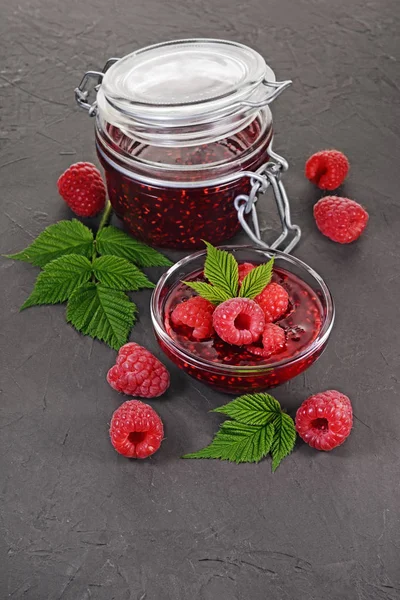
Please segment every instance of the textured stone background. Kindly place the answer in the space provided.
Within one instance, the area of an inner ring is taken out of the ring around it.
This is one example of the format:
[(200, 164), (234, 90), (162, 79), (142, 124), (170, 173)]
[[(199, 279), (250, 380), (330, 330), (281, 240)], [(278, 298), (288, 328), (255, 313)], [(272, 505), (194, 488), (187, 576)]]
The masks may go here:
[[(292, 164), (286, 180), (295, 219), (303, 228), (303, 239), (295, 253), (324, 275), (335, 297), (338, 317), (326, 354), (305, 375), (276, 390), (276, 395), (292, 414), (309, 393), (336, 387), (352, 397), (356, 418), (350, 441), (332, 454), (317, 453), (301, 443), (273, 476), (268, 459), (257, 466), (237, 466), (216, 461), (181, 461), (178, 456), (207, 444), (221, 419), (206, 412), (227, 400), (174, 369), (170, 393), (153, 404), (165, 421), (167, 438), (154, 459), (139, 463), (119, 457), (108, 444), (107, 423), (122, 399), (107, 386), (104, 375), (116, 356), (111, 349), (80, 336), (64, 323), (64, 307), (37, 307), (19, 315), (18, 308), (30, 292), (37, 270), (27, 265), (1, 260), (0, 494), (1, 498), (0, 597), (27, 600), (290, 600), (394, 600), (400, 598), (399, 480), (400, 476), (399, 342), (398, 337), (399, 307), (399, 71), (397, 38), (400, 24), (398, 0), (218, 0), (146, 0), (64, 0), (0, 0), (0, 178), (1, 184), (0, 253), (16, 251), (27, 245), (45, 226), (70, 215), (57, 197), (55, 179), (72, 161), (95, 160), (92, 121), (74, 106), (73, 90), (85, 69), (101, 67), (106, 59), (157, 41), (194, 36), (220, 37), (242, 41), (260, 50), (280, 78), (293, 78), (294, 84), (275, 104), (276, 147)], [(362, 201), (372, 215), (367, 233), (357, 244), (342, 248), (319, 235), (312, 221), (312, 205), (319, 195), (302, 176), (304, 161), (313, 150), (337, 146), (349, 155), (353, 170), (341, 193)], [(159, 354), (150, 326), (147, 293), (136, 294), (141, 316), (132, 337)], [(268, 200), (263, 201), (262, 224), (266, 238), (272, 221)]]

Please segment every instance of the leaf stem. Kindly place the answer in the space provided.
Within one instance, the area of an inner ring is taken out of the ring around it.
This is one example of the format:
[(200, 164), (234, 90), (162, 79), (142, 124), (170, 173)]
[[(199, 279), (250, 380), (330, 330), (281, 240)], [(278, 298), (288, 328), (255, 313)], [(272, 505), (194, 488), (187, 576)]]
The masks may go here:
[[(103, 228), (108, 225), (109, 222), (112, 215), (112, 206), (108, 198), (100, 221), (96, 237)], [(96, 240), (95, 238), (93, 245), (92, 260), (92, 264), (97, 257), (97, 249)], [(95, 283), (96, 279), (93, 274), (92, 281)]]
[(107, 226), (111, 217), (112, 213), (112, 206), (109, 200), (107, 199), (104, 211), (100, 221), (98, 229), (97, 234), (106, 226)]
[[(97, 257), (97, 253), (96, 242), (97, 241), (93, 240), (93, 246), (92, 255), (92, 259), (91, 257), (92, 262), (92, 264)], [(92, 278), (92, 281), (94, 281), (94, 275)]]

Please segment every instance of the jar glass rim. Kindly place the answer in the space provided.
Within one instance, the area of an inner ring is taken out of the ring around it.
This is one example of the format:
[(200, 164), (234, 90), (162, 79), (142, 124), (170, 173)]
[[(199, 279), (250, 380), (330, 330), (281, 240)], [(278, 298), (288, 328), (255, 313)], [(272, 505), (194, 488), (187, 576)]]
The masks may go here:
[[(108, 128), (108, 124), (102, 117), (97, 116), (97, 134), (107, 149), (118, 158), (130, 162), (133, 160), (137, 165), (139, 163), (145, 167), (156, 169), (165, 168), (169, 171), (174, 171), (178, 172), (191, 171), (194, 167), (198, 170), (207, 170), (227, 165), (226, 159), (219, 159), (218, 161), (205, 163), (203, 162), (193, 165), (178, 164), (170, 163), (167, 164), (153, 161), (140, 155), (133, 154), (124, 150), (119, 147), (117, 152), (112, 150), (113, 146), (113, 140)], [(225, 140), (241, 133), (252, 123), (256, 124), (258, 128), (257, 137), (249, 147), (243, 150), (242, 154), (237, 155), (236, 159), (239, 163), (243, 161), (243, 154), (251, 156), (259, 151), (259, 145), (266, 139), (271, 137), (272, 131), (272, 116), (268, 107), (263, 108), (265, 109), (260, 110), (257, 116), (245, 122), (245, 126), (241, 126), (233, 129), (229, 134), (215, 135), (215, 132), (209, 132), (209, 135), (203, 140), (189, 143), (185, 141), (180, 144), (173, 144), (174, 147), (180, 146), (187, 147), (194, 146), (197, 148), (206, 147), (210, 144)], [(121, 127), (117, 129), (119, 135), (124, 135), (127, 139), (131, 139), (133, 143), (137, 143), (139, 148), (147, 143), (139, 139), (136, 132)]]
[(193, 260), (206, 255), (206, 249), (187, 256), (170, 268), (167, 272), (163, 274), (153, 292), (150, 305), (151, 317), (155, 333), (161, 340), (184, 360), (192, 365), (216, 373), (226, 373), (230, 375), (236, 375), (240, 370), (240, 375), (256, 374), (297, 362), (306, 358), (320, 348), (324, 346), (332, 330), (335, 317), (335, 311), (333, 299), (330, 290), (321, 276), (311, 267), (299, 259), (289, 254), (276, 250), (266, 250), (249, 245), (241, 245), (239, 246), (220, 246), (220, 248), (227, 251), (240, 250), (253, 250), (268, 257), (273, 256), (279, 257), (305, 271), (314, 279), (323, 295), (325, 306), (325, 314), (321, 329), (316, 339), (307, 347), (294, 356), (270, 363), (243, 366), (219, 364), (197, 356), (186, 350), (168, 335), (164, 326), (162, 316), (158, 309), (161, 293), (168, 278), (177, 271), (185, 267)]

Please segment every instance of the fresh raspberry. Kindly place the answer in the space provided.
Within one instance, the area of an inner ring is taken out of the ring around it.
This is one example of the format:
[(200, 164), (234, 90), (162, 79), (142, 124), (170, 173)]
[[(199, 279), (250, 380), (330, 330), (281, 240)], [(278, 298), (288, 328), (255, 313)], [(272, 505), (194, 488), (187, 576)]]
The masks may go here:
[(212, 321), (212, 315), (215, 308), (213, 304), (207, 300), (199, 296), (195, 296), (184, 302), (182, 302), (176, 306), (171, 315), (171, 320), (175, 326), (185, 325), (193, 329), (192, 334), (193, 338), (197, 340), (202, 340), (211, 337), (214, 331)]
[(243, 280), (249, 272), (250, 273), (255, 267), (256, 266), (250, 263), (241, 263), (243, 264), (239, 264), (238, 270), (239, 274), (239, 284), (242, 284)]
[(297, 411), (296, 418), (296, 429), (301, 438), (309, 445), (319, 450), (329, 451), (343, 443), (347, 438), (351, 431), (353, 420), (353, 416), (351, 403), (348, 397), (337, 391), (330, 390), (325, 392), (319, 393), (311, 397), (304, 401)]
[(160, 446), (164, 433), (163, 424), (160, 417), (152, 407), (138, 400), (131, 400), (123, 403), (113, 414), (110, 426), (110, 438), (113, 446), (117, 452), (127, 457), (132, 458), (144, 459), (156, 452)]
[(126, 394), (140, 397), (151, 398), (162, 395), (167, 389), (170, 383), (170, 376), (165, 366), (150, 352), (146, 349), (135, 343), (128, 343), (120, 348), (116, 361), (116, 364), (108, 371), (107, 380), (113, 389)]
[(278, 354), (283, 351), (286, 345), (286, 340), (285, 331), (277, 325), (273, 323), (267, 323), (262, 336), (262, 347), (254, 346), (249, 346), (247, 349), (254, 354), (266, 358), (268, 358), (273, 355)]
[(289, 294), (282, 286), (274, 282), (272, 282), (265, 287), (264, 289), (255, 299), (264, 312), (266, 323), (273, 322), (280, 318), (286, 313), (289, 303)]
[(349, 171), (349, 162), (346, 156), (342, 153), (336, 150), (324, 150), (314, 154), (307, 160), (305, 168), (305, 174), (307, 178), (321, 189), (326, 190), (333, 190), (338, 188), (344, 181)]
[(369, 216), (365, 209), (358, 203), (350, 199), (333, 196), (327, 196), (318, 201), (314, 207), (314, 216), (317, 226), (322, 234), (334, 241), (343, 244), (350, 243), (354, 241), (359, 237), (366, 227), (368, 222)]
[(98, 169), (92, 163), (79, 162), (70, 166), (59, 178), (57, 183), (59, 193), (67, 204), (75, 214), (81, 217), (92, 217), (99, 213), (105, 206), (106, 196), (106, 189), (101, 175)]
[(230, 344), (239, 346), (251, 344), (257, 341), (264, 329), (265, 323), (265, 318), (262, 309), (253, 300), (245, 298), (232, 298), (217, 306), (213, 314), (213, 324), (215, 330), (222, 340)]

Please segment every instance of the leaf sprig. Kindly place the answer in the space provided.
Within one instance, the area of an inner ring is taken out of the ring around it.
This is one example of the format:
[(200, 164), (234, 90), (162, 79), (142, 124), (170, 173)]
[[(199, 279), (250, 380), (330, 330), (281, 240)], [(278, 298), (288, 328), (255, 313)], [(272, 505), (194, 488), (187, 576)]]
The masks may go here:
[(296, 432), (293, 420), (289, 415), (282, 411), (280, 404), (273, 396), (265, 393), (257, 393), (242, 396), (212, 411), (226, 415), (232, 419), (223, 422), (210, 445), (196, 452), (182, 456), (186, 459), (192, 459), (209, 458), (225, 460), (237, 463), (257, 463), (269, 453), (272, 457), (272, 472), (276, 470), (282, 460), (293, 450), (296, 439)]
[(272, 276), (274, 261), (273, 257), (266, 263), (260, 265), (251, 270), (244, 278), (239, 288), (239, 267), (234, 255), (226, 251), (215, 248), (210, 243), (206, 242), (207, 250), (207, 254), (204, 267), (204, 275), (209, 283), (194, 281), (184, 281), (187, 286), (196, 291), (198, 295), (210, 301), (212, 304), (217, 305), (231, 298), (238, 297), (253, 299), (270, 283)]
[(27, 249), (7, 257), (12, 259), (23, 261), (42, 268), (31, 294), (23, 304), (21, 310), (37, 305), (52, 304), (67, 302), (67, 321), (82, 333), (103, 341), (113, 348), (117, 350), (126, 342), (136, 318), (137, 308), (125, 292), (155, 287), (139, 267), (169, 266), (173, 264), (164, 256), (152, 248), (134, 239), (116, 227), (105, 226), (110, 209), (108, 205), (96, 236), (91, 230), (76, 219), (61, 221), (46, 228)]

